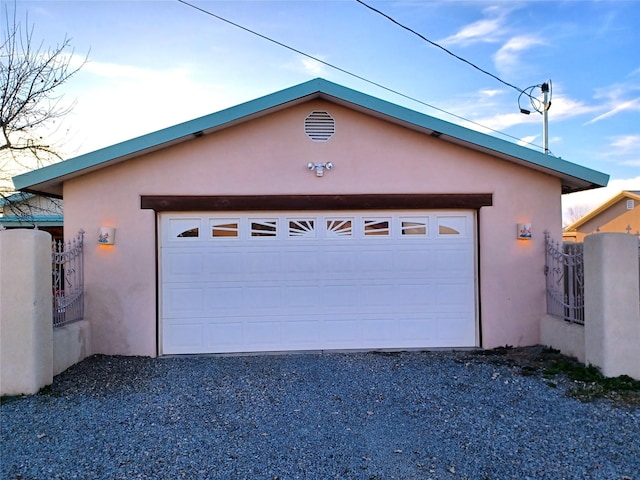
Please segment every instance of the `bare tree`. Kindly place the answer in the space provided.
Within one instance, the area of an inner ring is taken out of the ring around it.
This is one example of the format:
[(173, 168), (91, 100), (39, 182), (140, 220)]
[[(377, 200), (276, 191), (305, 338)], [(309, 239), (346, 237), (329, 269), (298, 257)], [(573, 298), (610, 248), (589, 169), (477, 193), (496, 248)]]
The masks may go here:
[(7, 203), (13, 191), (12, 176), (61, 160), (58, 148), (47, 140), (60, 124), (63, 117), (71, 110), (72, 106), (63, 105), (59, 87), (69, 80), (86, 63), (86, 57), (78, 63), (71, 47), (69, 38), (65, 36), (62, 42), (52, 47), (44, 47), (44, 42), (36, 43), (34, 39), (34, 26), (29, 24), (26, 16), (24, 26), (18, 21), (16, 12), (10, 13), (7, 5), (5, 9), (0, 48), (0, 197)]
[(588, 205), (578, 204), (567, 208), (565, 212), (565, 223), (564, 227), (572, 224), (579, 220), (591, 211), (591, 207), (590, 209)]

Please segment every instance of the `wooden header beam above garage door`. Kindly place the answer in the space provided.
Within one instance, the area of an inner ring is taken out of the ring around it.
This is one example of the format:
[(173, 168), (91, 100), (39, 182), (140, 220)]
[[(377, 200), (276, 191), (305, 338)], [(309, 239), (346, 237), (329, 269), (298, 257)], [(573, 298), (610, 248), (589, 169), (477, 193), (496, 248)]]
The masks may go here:
[(159, 211), (224, 211), (313, 210), (425, 209), (477, 209), (487, 206), (492, 206), (492, 193), (479, 193), (477, 194), (395, 194), (377, 195), (373, 194), (353, 195), (270, 195), (240, 196), (141, 196), (141, 208)]

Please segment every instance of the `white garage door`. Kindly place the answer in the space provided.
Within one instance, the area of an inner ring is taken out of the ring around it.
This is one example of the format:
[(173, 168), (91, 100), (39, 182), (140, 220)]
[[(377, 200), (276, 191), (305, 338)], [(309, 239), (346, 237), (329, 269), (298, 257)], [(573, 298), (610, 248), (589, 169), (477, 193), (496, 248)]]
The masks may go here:
[(475, 234), (475, 216), (473, 211), (379, 211), (381, 212), (245, 212), (234, 214), (199, 213), (162, 214), (160, 223), (161, 327), (161, 353), (169, 354), (341, 349), (366, 349), (475, 346), (477, 342)]

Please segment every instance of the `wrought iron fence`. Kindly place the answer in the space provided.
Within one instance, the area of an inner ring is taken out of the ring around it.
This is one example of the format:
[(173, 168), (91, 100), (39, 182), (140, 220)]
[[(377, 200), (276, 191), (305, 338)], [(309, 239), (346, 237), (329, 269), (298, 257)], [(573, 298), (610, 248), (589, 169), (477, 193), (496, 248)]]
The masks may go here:
[(81, 230), (76, 238), (68, 242), (54, 241), (52, 245), (53, 314), (53, 326), (57, 327), (83, 319), (83, 302), (84, 283), (83, 272), (83, 241), (84, 231)]
[(584, 325), (584, 260), (582, 243), (562, 243), (553, 241), (550, 237), (548, 232), (545, 232), (546, 259), (545, 266), (547, 301), (547, 313), (563, 318), (567, 321), (578, 324)]

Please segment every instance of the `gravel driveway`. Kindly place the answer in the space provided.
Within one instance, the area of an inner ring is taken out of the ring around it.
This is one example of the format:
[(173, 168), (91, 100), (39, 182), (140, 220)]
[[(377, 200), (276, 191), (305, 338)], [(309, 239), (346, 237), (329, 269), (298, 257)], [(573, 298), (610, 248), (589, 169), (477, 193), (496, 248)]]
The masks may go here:
[(93, 356), (57, 377), (51, 391), (6, 402), (1, 407), (1, 479), (407, 479), (575, 479), (640, 480), (640, 408), (616, 405), (606, 400), (584, 403), (567, 396), (562, 384), (552, 389), (540, 375), (524, 376), (513, 366), (495, 364), (465, 352), (413, 352), (393, 354), (369, 353), (220, 357), (149, 358)]

